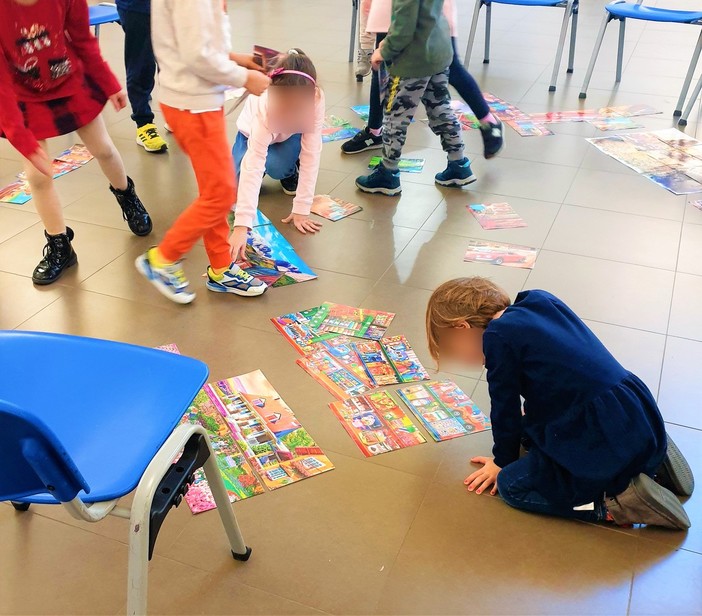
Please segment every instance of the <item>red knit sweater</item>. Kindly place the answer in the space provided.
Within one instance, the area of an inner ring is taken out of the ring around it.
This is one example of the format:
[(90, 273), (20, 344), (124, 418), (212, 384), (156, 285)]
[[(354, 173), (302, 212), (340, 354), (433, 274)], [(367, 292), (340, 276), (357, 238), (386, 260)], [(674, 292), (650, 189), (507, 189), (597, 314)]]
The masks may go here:
[(38, 0), (32, 5), (21, 5), (12, 0), (0, 0), (0, 129), (16, 149), (26, 157), (38, 149), (38, 141), (26, 127), (19, 103), (28, 102), (42, 102), (75, 95), (83, 86), (83, 75), (88, 74), (109, 97), (121, 90), (120, 84), (101, 55), (97, 41), (90, 31), (87, 0)]

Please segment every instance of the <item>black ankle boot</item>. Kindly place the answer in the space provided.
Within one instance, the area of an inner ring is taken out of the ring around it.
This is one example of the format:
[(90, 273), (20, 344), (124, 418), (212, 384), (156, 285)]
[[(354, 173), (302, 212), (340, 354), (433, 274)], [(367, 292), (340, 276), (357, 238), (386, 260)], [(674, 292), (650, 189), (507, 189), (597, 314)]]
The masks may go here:
[(148, 213), (136, 193), (132, 179), (128, 177), (128, 187), (124, 190), (118, 190), (111, 186), (110, 189), (115, 196), (123, 212), (123, 216), (131, 231), (138, 236), (147, 236), (152, 230), (152, 222)]
[(65, 233), (54, 235), (50, 235), (45, 231), (45, 236), (47, 240), (47, 244), (44, 248), (44, 256), (35, 269), (32, 276), (33, 283), (37, 285), (47, 285), (52, 283), (59, 279), (65, 270), (77, 263), (77, 256), (71, 244), (74, 237), (74, 231), (68, 226)]

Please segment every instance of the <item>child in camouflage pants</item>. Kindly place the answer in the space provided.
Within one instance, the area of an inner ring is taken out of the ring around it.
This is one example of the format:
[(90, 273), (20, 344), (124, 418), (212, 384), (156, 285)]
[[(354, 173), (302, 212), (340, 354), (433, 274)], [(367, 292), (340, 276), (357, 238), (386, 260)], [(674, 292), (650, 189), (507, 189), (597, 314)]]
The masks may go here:
[(461, 127), (450, 105), (451, 100), (448, 85), (448, 68), (454, 55), (447, 22), (442, 13), (443, 0), (393, 0), (392, 24), (386, 38), (374, 54), (373, 63), (376, 71), (384, 61), (390, 75), (385, 91), (383, 130), (383, 161), (372, 174), (357, 178), (356, 185), (361, 191), (392, 196), (400, 194), (401, 190), (398, 167), (408, 128), (420, 102), (425, 106), (431, 130), (441, 139), (442, 146), (448, 157), (448, 168), (435, 176), (436, 183), (443, 186), (463, 186), (476, 180), (464, 151)]

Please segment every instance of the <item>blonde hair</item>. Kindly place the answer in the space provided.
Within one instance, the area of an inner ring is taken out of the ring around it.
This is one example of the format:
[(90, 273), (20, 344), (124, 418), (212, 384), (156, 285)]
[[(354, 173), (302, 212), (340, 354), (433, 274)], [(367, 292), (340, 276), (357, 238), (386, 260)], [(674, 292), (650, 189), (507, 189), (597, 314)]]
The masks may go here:
[(435, 361), (439, 361), (439, 338), (440, 330), (455, 327), (464, 321), (472, 327), (485, 329), (494, 315), (511, 305), (511, 299), (503, 289), (488, 279), (478, 276), (453, 279), (444, 283), (435, 290), (429, 300), (426, 315), (426, 327), (429, 350), (432, 357)]

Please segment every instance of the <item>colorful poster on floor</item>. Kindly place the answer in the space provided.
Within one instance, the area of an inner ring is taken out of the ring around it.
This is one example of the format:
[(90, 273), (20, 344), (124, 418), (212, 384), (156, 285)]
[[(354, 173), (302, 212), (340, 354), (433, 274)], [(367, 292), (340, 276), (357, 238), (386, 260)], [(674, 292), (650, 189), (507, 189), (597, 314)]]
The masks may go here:
[(31, 200), (31, 194), (29, 190), (29, 187), (26, 181), (18, 180), (0, 189), (0, 202), (13, 204), (16, 205), (23, 205)]
[(344, 400), (350, 397), (368, 392), (371, 388), (370, 384), (360, 379), (352, 370), (338, 362), (328, 351), (322, 350), (307, 354), (295, 362), (339, 400)]
[(398, 392), (401, 398), (412, 412), (422, 423), (435, 441), (443, 441), (492, 428), (488, 418), (466, 394), (452, 381), (436, 382), (417, 384), (402, 388)]
[(426, 440), (417, 427), (386, 391), (379, 391), (362, 396), (357, 396), (344, 401), (330, 403), (330, 407), (341, 422), (344, 428), (365, 455), (369, 457), (408, 447), (425, 443)]
[[(405, 173), (421, 173), (424, 167), (425, 159), (409, 159), (401, 158), (398, 163), (398, 171)], [(370, 169), (375, 169), (382, 161), (382, 156), (375, 156), (370, 159), (368, 167)]]
[(503, 203), (481, 204), (473, 204), (467, 206), (468, 210), (475, 218), (483, 229), (488, 230), (516, 228), (526, 227), (527, 223), (520, 217), (508, 203), (502, 202)]
[(470, 240), (468, 248), (464, 256), (464, 262), (485, 263), (509, 267), (528, 269), (533, 269), (538, 253), (538, 249), (525, 246), (478, 240)]
[(543, 125), (534, 121), (532, 117), (524, 112), (514, 105), (499, 98), (490, 93), (485, 92), (483, 95), (493, 114), (506, 124), (512, 127), (516, 132), (522, 136), (540, 136), (553, 135), (553, 132)]
[(248, 239), (250, 254), (257, 254), (259, 258), (255, 258), (247, 264), (243, 265), (244, 269), (252, 269), (261, 268), (273, 276), (273, 269), (281, 275), (271, 286), (279, 287), (313, 280), (317, 278), (316, 274), (299, 256), (291, 245), (265, 215), (259, 211), (257, 225), (252, 229)]
[(211, 399), (229, 426), (238, 447), (269, 489), (273, 490), (310, 477), (332, 470), (334, 466), (260, 370), (210, 384), (204, 387)]
[(631, 129), (642, 128), (644, 126), (634, 121), (629, 117), (609, 116), (590, 120), (588, 122), (601, 131), (609, 131)]
[(326, 118), (322, 130), (322, 141), (325, 143), (340, 140), (346, 140), (356, 135), (361, 130), (354, 127), (346, 120), (332, 115)]
[(327, 332), (320, 332), (313, 330), (310, 324), (310, 319), (318, 312), (319, 307), (313, 308), (272, 318), (271, 320), (273, 324), (278, 330), (293, 346), (299, 353), (304, 355), (317, 350), (315, 344), (323, 340), (334, 337), (338, 334)]
[(354, 337), (381, 340), (391, 323), (395, 315), (394, 313), (370, 310), (342, 305), (329, 302), (324, 302), (310, 320), (310, 328), (318, 332), (325, 332), (348, 335)]
[[(188, 422), (201, 425), (207, 430), (215, 455), (215, 459), (231, 501), (235, 502), (264, 492), (263, 487), (252, 471), (251, 467), (236, 446), (229, 428), (212, 400), (206, 385), (197, 395), (180, 423)], [(185, 499), (192, 512), (195, 514), (217, 508), (203, 469), (198, 469), (195, 474), (195, 480), (186, 494)]]
[(375, 387), (379, 387), (398, 383), (398, 377), (393, 366), (387, 358), (379, 342), (373, 340), (354, 342), (353, 346), (372, 383)]
[(368, 122), (370, 110), (370, 105), (357, 105), (351, 107), (351, 110), (359, 116), (364, 122)]
[(406, 383), (430, 379), (427, 371), (421, 363), (413, 349), (403, 334), (397, 336), (382, 338), (381, 344), (386, 355), (393, 366), (398, 376), (400, 383)]
[(335, 222), (358, 212), (362, 211), (362, 207), (343, 200), (326, 195), (318, 195), (314, 197), (311, 209), (312, 213)]
[(676, 129), (665, 129), (656, 131), (624, 134), (587, 140), (601, 151), (674, 194), (684, 195), (702, 192), (702, 142)]

